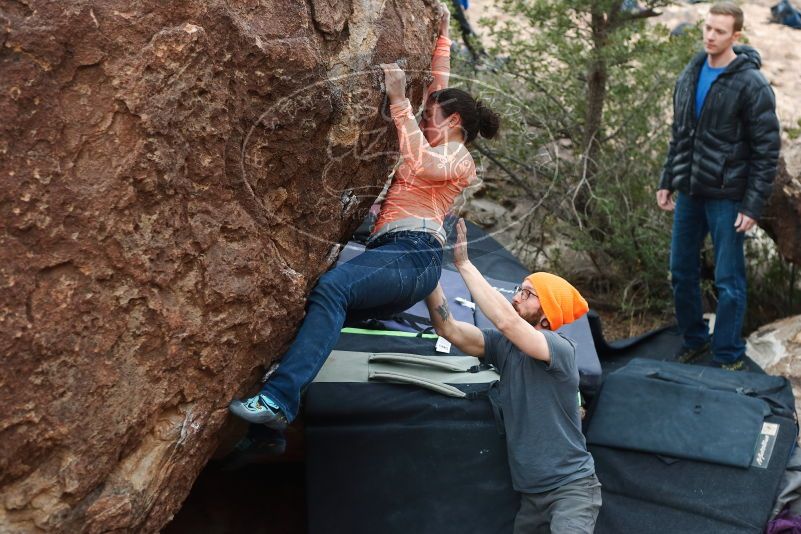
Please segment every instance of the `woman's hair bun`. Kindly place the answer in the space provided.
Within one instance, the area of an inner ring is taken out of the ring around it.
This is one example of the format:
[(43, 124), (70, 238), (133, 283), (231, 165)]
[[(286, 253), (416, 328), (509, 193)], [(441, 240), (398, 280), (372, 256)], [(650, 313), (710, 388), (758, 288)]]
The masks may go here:
[(500, 117), (493, 111), (484, 105), (481, 101), (476, 101), (476, 108), (479, 118), (479, 132), (481, 136), (487, 139), (492, 139), (497, 135), (500, 125)]
[(446, 118), (457, 112), (461, 118), (461, 125), (465, 135), (465, 142), (470, 143), (480, 134), (484, 138), (491, 139), (497, 135), (501, 121), (497, 114), (463, 90), (454, 88), (447, 88), (431, 93), (429, 98), (439, 105)]

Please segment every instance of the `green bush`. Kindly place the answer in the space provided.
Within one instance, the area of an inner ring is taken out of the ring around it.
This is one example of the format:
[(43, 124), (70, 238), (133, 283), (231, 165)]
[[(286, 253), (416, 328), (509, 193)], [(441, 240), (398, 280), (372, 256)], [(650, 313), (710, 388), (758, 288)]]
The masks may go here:
[[(500, 4), (505, 16), (500, 20), (483, 20), (490, 58), (479, 68), (470, 62), (455, 66), (454, 72), (503, 115), (503, 139), (491, 149), (478, 145), (478, 151), (492, 162), (494, 172), (512, 180), (516, 194), (529, 195), (538, 207), (522, 225), (524, 239), (532, 239), (542, 225), (547, 225), (549, 242), (580, 252), (596, 273), (584, 284), (594, 284), (598, 289), (613, 288), (623, 310), (664, 309), (670, 302), (668, 267), (671, 216), (657, 209), (655, 193), (669, 138), (674, 82), (700, 40), (698, 27), (690, 27), (683, 35), (671, 37), (668, 28), (649, 22), (652, 11), (623, 11), (619, 0), (506, 0)], [(551, 267), (565, 273), (568, 266), (558, 264), (565, 255), (550, 253)], [(648, 2), (645, 9), (655, 9), (668, 2)]]

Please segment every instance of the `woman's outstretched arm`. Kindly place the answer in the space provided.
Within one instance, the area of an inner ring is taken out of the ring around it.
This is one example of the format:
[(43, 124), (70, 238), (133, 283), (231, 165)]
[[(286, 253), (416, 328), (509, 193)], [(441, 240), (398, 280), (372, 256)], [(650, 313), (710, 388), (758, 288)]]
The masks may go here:
[(428, 97), (431, 93), (448, 87), (450, 68), (450, 51), (451, 41), (449, 38), (449, 27), (450, 13), (447, 7), (444, 3), (440, 3), (439, 33), (433, 54), (431, 64), (431, 70), (433, 78), (432, 82), (426, 89), (424, 96), (424, 102), (427, 102)]

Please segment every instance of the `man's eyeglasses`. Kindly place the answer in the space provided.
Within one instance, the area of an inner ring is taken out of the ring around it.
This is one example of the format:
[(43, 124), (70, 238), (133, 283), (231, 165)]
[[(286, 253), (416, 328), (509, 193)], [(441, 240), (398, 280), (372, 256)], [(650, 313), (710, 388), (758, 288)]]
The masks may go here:
[(521, 286), (515, 286), (514, 291), (515, 296), (516, 294), (521, 293), (521, 300), (526, 300), (531, 296), (538, 297), (536, 293), (526, 288), (522, 288)]

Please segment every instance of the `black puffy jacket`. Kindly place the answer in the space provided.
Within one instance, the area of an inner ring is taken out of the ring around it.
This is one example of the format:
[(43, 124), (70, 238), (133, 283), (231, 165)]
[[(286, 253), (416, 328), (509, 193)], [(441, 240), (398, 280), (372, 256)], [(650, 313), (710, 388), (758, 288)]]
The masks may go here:
[(708, 198), (741, 200), (740, 211), (752, 218), (758, 219), (769, 196), (776, 171), (780, 147), (780, 134), (779, 123), (775, 113), (775, 98), (769, 83), (759, 71), (761, 59), (757, 51), (749, 46), (734, 46), (736, 57), (712, 84), (706, 97), (699, 120), (695, 116), (695, 95), (702, 62), (706, 60), (706, 53), (697, 54), (680, 75), (674, 90), (674, 114), (671, 140), (659, 187)]

